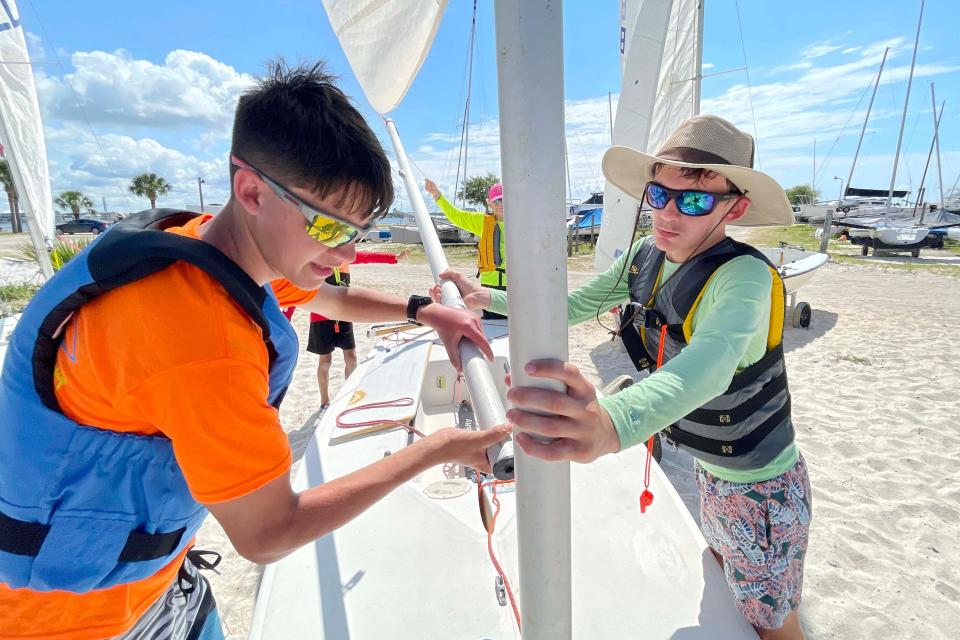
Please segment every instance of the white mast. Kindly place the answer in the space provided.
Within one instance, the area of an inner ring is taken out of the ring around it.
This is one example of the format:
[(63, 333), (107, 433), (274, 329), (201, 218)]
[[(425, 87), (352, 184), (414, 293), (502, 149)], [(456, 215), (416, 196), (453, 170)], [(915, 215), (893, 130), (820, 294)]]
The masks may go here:
[(908, 84), (906, 92), (905, 99), (897, 145), (893, 165), (893, 170), (884, 213), (885, 218), (891, 205), (894, 191), (900, 153), (907, 114), (910, 94), (917, 53), (925, 0), (921, 0), (920, 15), (918, 23)]
[(920, 188), (914, 207), (914, 211), (913, 215), (915, 215), (917, 207), (920, 207), (921, 213), (919, 224), (923, 224), (926, 211), (926, 207), (922, 197), (926, 190), (925, 183), (926, 176), (928, 171), (936, 140), (937, 140), (939, 125), (942, 119), (943, 112), (945, 107), (945, 101), (940, 105), (939, 116), (934, 103), (934, 133), (921, 179)]
[(698, 0), (697, 3), (695, 27), (696, 31), (695, 62), (695, 66), (696, 72), (694, 81), (693, 96), (693, 115), (700, 114), (701, 102), (702, 67), (703, 47), (704, 13), (704, 0)]
[[(524, 241), (507, 243), (508, 260), (512, 270), (524, 276), (510, 280), (509, 330), (513, 385), (558, 389), (557, 385), (524, 374), (524, 365), (534, 359), (568, 360), (567, 337), (563, 143), (564, 122), (562, 2), (530, 2), (526, 0), (498, 0), (495, 9), (501, 152), (505, 206), (511, 213), (504, 218), (508, 237)], [(569, 463), (550, 463), (527, 456), (517, 449), (517, 517), (522, 628), (524, 640), (563, 640), (572, 638), (570, 479)]]
[[(868, 123), (874, 101), (881, 78), (887, 56), (889, 52), (889, 47), (887, 47), (884, 52), (871, 97), (866, 114), (849, 174), (847, 180), (847, 190), (849, 190), (864, 136)], [(844, 193), (840, 193), (841, 200), (838, 203), (838, 209), (842, 204)]]
[(936, 151), (938, 178), (938, 183), (940, 191), (939, 209), (943, 210), (945, 201), (939, 142), (939, 120), (936, 114), (936, 105), (934, 84), (932, 81), (930, 86), (934, 120), (934, 139)]

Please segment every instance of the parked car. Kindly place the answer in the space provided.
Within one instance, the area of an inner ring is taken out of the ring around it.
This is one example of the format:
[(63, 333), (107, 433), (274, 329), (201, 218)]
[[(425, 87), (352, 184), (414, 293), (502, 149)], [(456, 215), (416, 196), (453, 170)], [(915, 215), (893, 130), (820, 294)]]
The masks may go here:
[(96, 235), (104, 231), (109, 227), (109, 223), (97, 220), (80, 218), (56, 225), (56, 232), (59, 234), (67, 233), (71, 234), (76, 233), (91, 233)]

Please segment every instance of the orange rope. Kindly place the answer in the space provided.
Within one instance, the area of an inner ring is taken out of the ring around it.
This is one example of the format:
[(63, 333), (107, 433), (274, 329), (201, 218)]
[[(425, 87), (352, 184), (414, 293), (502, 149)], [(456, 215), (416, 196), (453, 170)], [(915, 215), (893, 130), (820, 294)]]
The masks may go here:
[(496, 521), (500, 510), (500, 503), (496, 491), (497, 486), (503, 484), (510, 484), (515, 482), (515, 480), (495, 480), (488, 483), (477, 483), (479, 496), (482, 501), (482, 491), (485, 486), (490, 486), (492, 493), (492, 499), (495, 509), (488, 532), (488, 552), (491, 560), (497, 573), (503, 581), (515, 618), (517, 625), (519, 631), (521, 628), (521, 620), (518, 606), (512, 589), (510, 583), (495, 554), (493, 547), (493, 534), (495, 530)]

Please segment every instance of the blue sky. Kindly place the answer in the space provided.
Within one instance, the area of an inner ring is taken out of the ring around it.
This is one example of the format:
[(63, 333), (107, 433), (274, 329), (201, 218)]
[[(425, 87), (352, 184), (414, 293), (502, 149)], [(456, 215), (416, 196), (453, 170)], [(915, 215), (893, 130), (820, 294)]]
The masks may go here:
[[(206, 202), (224, 202), (228, 192), (226, 159), (233, 111), (237, 97), (271, 58), (324, 59), (386, 143), (382, 125), (366, 101), (331, 30), (320, 0), (277, 0), (268, 4), (241, 0), (173, 1), (154, 3), (107, 0), (95, 2), (20, 0), (20, 10), (34, 62), (46, 133), (54, 194), (67, 189), (82, 189), (98, 206), (105, 197), (109, 210), (138, 210), (148, 205), (125, 191), (134, 174), (154, 170), (176, 186), (160, 205), (177, 206), (197, 202), (196, 176), (204, 176)], [(812, 181), (814, 139), (818, 153), (817, 184), (826, 197), (836, 197), (840, 187), (834, 176), (846, 177), (883, 46), (892, 46), (853, 186), (887, 188), (920, 3), (905, 0), (776, 2), (768, 0), (740, 0), (739, 9), (755, 110), (761, 167), (786, 186)], [(565, 7), (565, 86), (567, 105), (567, 141), (574, 197), (603, 187), (599, 158), (609, 142), (607, 95), (619, 92), (618, 0), (567, 0)], [(393, 114), (415, 165), (450, 190), (455, 172), (472, 2), (451, 0), (433, 48), (403, 103)], [(933, 131), (929, 83), (935, 81), (938, 100), (948, 102), (941, 130), (944, 181), (948, 190), (960, 172), (960, 52), (955, 46), (955, 0), (927, 1), (897, 186), (917, 189)], [(499, 170), (498, 132), (492, 1), (480, 0), (471, 121), (470, 174)], [(744, 67), (735, 0), (707, 0), (704, 51), (706, 74)], [(704, 79), (702, 112), (718, 113), (750, 131), (754, 130), (743, 71)], [(936, 190), (936, 176), (927, 179), (928, 190)]]

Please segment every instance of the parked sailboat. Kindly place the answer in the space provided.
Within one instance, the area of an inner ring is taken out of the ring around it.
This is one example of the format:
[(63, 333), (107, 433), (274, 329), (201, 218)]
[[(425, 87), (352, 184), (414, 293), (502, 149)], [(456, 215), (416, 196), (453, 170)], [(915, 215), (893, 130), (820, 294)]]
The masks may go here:
[[(721, 570), (682, 501), (655, 464), (651, 488), (658, 496), (658, 505), (641, 517), (637, 504), (644, 451), (637, 449), (582, 466), (547, 463), (517, 454), (517, 485), (477, 484), (476, 477), (462, 469), (435, 469), (409, 482), (348, 525), (266, 568), (254, 617), (252, 638), (519, 638), (521, 631), (510, 583), (518, 588), (524, 638), (618, 637), (755, 638), (755, 633), (736, 609)], [(496, 360), (477, 363), (486, 369), (498, 401), (504, 395), (503, 376), (511, 366), (538, 357), (566, 358), (564, 182), (563, 171), (562, 4), (501, 0), (496, 6), (502, 164), (512, 210), (525, 213), (506, 218), (509, 237), (537, 237), (536, 251), (520, 242), (508, 246), (508, 262), (525, 276), (511, 282), (509, 340), (503, 321), (486, 323)], [(409, 444), (411, 435), (385, 427), (391, 420), (410, 421), (425, 434), (451, 424), (485, 426), (488, 397), (471, 383), (470, 363), (463, 383), (430, 333), (415, 328), (381, 341), (352, 375), (320, 422), (294, 486), (299, 489), (341, 476)], [(446, 2), (397, 1), (377, 4), (325, 1), (332, 25), (370, 102), (383, 114), (399, 103), (426, 54)], [(364, 414), (384, 426), (357, 438), (345, 438), (337, 416), (358, 404), (399, 397), (411, 402)], [(394, 123), (386, 121), (405, 183), (418, 217), (424, 208)], [(513, 370), (514, 384), (530, 385), (520, 366)], [(649, 0), (666, 14), (670, 15), (671, 0)], [(434, 275), (443, 258), (427, 248)], [(666, 24), (643, 26), (661, 40)], [(372, 80), (365, 76), (379, 71), (387, 80)], [(444, 288), (443, 302), (457, 301)]]
[[(895, 185), (906, 120), (923, 16), (924, 4), (921, 0), (920, 10), (912, 59), (889, 189), (885, 194), (886, 200), (883, 205), (866, 211), (858, 211), (856, 216), (848, 216), (842, 220), (842, 226), (848, 228), (848, 235), (852, 243), (860, 246), (863, 255), (867, 255), (869, 249), (889, 251), (909, 251), (913, 257), (919, 257), (922, 247), (942, 247), (945, 226), (933, 226), (924, 219), (923, 210), (918, 212), (916, 207), (898, 207), (893, 205), (894, 196), (905, 196), (906, 192), (895, 192)], [(938, 122), (935, 121), (934, 142), (936, 142)]]

